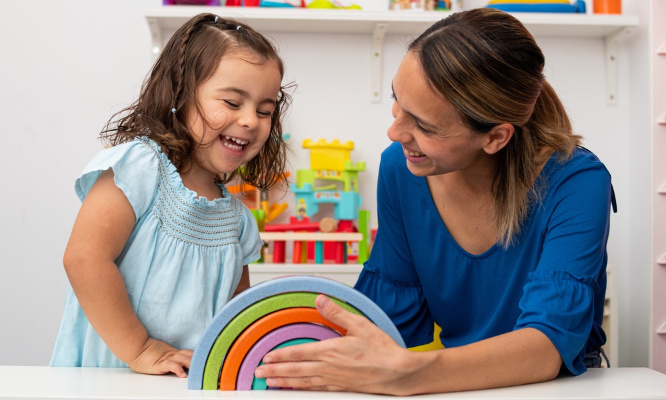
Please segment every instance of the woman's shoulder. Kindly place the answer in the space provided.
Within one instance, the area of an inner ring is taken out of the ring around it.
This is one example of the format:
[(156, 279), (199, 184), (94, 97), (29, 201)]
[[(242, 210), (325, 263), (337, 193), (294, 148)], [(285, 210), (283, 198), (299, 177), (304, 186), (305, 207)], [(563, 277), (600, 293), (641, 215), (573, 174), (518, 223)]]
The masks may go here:
[(551, 181), (558, 179), (563, 180), (570, 176), (586, 172), (598, 176), (606, 176), (610, 179), (610, 174), (603, 162), (591, 151), (583, 147), (576, 147), (570, 157), (564, 159), (557, 153), (553, 155), (549, 161), (545, 170)]
[(591, 151), (582, 147), (576, 147), (571, 156), (565, 159), (560, 158), (557, 154), (553, 155), (542, 172), (540, 180), (547, 192), (545, 200), (557, 202), (565, 198), (571, 198), (572, 194), (589, 198), (596, 196), (611, 196), (614, 208), (614, 200), (611, 174), (601, 160)]

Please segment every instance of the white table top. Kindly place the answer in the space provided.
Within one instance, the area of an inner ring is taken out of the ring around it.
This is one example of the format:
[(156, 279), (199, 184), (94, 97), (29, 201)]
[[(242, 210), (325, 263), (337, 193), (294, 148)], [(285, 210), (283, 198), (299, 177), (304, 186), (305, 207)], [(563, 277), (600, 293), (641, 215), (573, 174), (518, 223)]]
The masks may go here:
[[(310, 392), (273, 390), (267, 391), (216, 391), (188, 390), (186, 379), (177, 378), (173, 375), (161, 376), (142, 375), (126, 369), (31, 367), (20, 366), (0, 366), (0, 399), (100, 399), (109, 400), (148, 399), (311, 399), (315, 397), (319, 400), (334, 399), (388, 399), (392, 397), (351, 393)], [(418, 399), (609, 399), (666, 399), (666, 375), (647, 368), (612, 368), (608, 369), (592, 369), (578, 377), (562, 377), (550, 382), (505, 388), (455, 393), (413, 396)]]

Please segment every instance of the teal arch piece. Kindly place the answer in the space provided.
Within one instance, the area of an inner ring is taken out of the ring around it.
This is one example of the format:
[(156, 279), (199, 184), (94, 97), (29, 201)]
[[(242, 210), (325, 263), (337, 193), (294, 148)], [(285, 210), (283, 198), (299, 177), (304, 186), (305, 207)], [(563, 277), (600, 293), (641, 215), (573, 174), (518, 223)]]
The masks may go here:
[[(295, 339), (289, 340), (273, 348), (271, 351), (277, 349), (295, 345), (317, 341), (314, 339), (300, 338), (302, 339)], [(255, 377), (252, 382), (252, 390), (267, 390), (266, 379), (264, 378), (259, 378)], [(258, 365), (263, 365), (263, 360), (262, 362)]]

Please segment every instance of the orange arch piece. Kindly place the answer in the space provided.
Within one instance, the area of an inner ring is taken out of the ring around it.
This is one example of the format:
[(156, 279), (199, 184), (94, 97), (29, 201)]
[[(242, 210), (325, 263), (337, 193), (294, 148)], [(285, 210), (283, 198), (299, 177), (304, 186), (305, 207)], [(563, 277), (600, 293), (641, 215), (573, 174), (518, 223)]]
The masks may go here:
[(277, 311), (269, 314), (259, 319), (246, 328), (229, 349), (224, 361), (220, 378), (220, 390), (235, 390), (238, 374), (243, 360), (254, 344), (265, 335), (275, 329), (287, 325), (297, 323), (315, 323), (325, 326), (338, 332), (343, 336), (347, 333), (345, 329), (323, 318), (316, 309), (305, 307), (295, 307)]

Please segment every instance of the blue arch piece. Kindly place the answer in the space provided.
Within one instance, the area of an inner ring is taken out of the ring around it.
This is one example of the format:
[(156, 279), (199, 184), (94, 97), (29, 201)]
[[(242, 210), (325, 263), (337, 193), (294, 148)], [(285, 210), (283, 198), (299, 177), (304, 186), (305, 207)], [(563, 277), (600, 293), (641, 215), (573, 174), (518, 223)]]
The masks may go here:
[(247, 307), (264, 298), (284, 293), (295, 292), (308, 292), (319, 293), (336, 298), (349, 304), (359, 310), (370, 320), (395, 340), (398, 345), (405, 348), (405, 344), (399, 332), (393, 323), (383, 310), (367, 297), (354, 289), (346, 285), (331, 279), (313, 276), (287, 276), (263, 282), (246, 290), (226, 304), (213, 319), (200, 339), (194, 351), (188, 375), (188, 389), (202, 389), (203, 383), (203, 376), (207, 358), (215, 341), (226, 325), (239, 313)]

